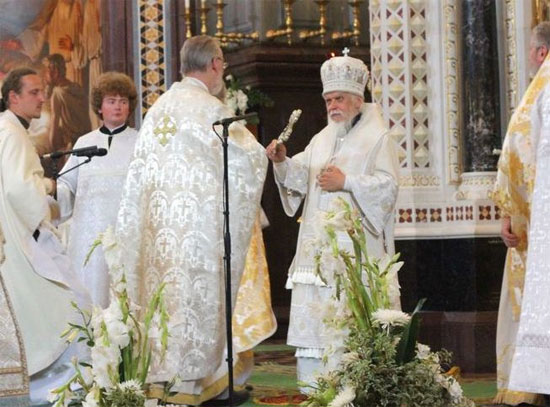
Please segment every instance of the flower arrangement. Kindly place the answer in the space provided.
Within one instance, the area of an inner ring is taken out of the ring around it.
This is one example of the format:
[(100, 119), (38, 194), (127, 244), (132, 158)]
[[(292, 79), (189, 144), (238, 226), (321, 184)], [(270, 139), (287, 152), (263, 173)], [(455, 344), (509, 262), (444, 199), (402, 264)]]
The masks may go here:
[[(315, 242), (317, 271), (320, 278), (335, 289), (333, 301), (324, 307), (332, 309), (325, 313), (324, 324), (335, 333), (330, 337), (336, 337), (343, 332), (344, 336), (339, 345), (331, 347), (325, 351), (325, 363), (330, 362), (328, 373), (317, 377), (308, 398), (302, 405), (308, 407), (386, 406), (391, 407), (419, 406), (432, 407), (469, 407), (475, 405), (463, 396), (462, 389), (454, 377), (445, 374), (443, 369), (451, 360), (447, 351), (432, 352), (428, 346), (417, 343), (420, 322), (418, 313), (425, 300), (421, 300), (411, 315), (390, 308), (399, 292), (397, 273), (404, 263), (398, 261), (399, 255), (377, 259), (369, 256), (366, 247), (366, 237), (359, 213), (340, 197), (332, 211), (321, 213), (318, 224), (319, 234)], [(337, 233), (347, 233), (353, 245), (353, 254), (338, 247)]]
[[(248, 86), (243, 87), (239, 79), (237, 79), (232, 75), (227, 75), (225, 78), (226, 89), (225, 100), (226, 105), (237, 115), (241, 115), (247, 113), (249, 109), (257, 106), (266, 107), (271, 107), (274, 103), (272, 99), (264, 93), (257, 89), (252, 88)], [(254, 119), (249, 119), (248, 124), (258, 124), (258, 118), (252, 118)]]
[(144, 407), (146, 400), (144, 389), (154, 349), (160, 349), (162, 359), (167, 346), (168, 336), (168, 317), (164, 304), (163, 294), (164, 284), (160, 284), (150, 300), (147, 307), (141, 315), (142, 319), (138, 319), (138, 308), (130, 299), (127, 292), (124, 268), (112, 229), (108, 229), (94, 243), (86, 261), (97, 246), (102, 244), (112, 280), (112, 301), (107, 309), (94, 308), (92, 312), (80, 309), (76, 303), (72, 304), (82, 318), (82, 325), (70, 323), (68, 329), (61, 335), (70, 342), (74, 341), (83, 342), (90, 348), (90, 363), (73, 359), (75, 374), (67, 383), (50, 392), (50, 402), (56, 407), (71, 405), (80, 405), (84, 407)]

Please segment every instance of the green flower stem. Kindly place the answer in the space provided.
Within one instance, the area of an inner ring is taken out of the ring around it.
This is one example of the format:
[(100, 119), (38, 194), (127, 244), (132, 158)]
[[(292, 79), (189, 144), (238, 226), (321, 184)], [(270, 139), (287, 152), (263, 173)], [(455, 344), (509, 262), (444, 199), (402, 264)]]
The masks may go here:
[[(362, 289), (363, 298), (367, 296), (367, 292), (364, 287), (362, 274), (364, 269), (362, 259), (362, 255), (363, 250), (361, 241), (356, 239), (357, 238), (352, 238), (353, 242), (354, 250), (356, 254), (356, 266), (357, 270), (356, 274), (357, 278), (355, 280), (356, 284), (360, 286)], [(378, 290), (374, 283), (374, 281), (372, 278), (372, 273), (367, 272), (367, 278), (370, 290), (370, 295), (371, 301), (369, 301), (369, 306), (371, 302), (372, 304), (368, 310), (370, 315), (377, 307), (376, 306), (378, 302), (377, 299), (377, 294)], [(365, 253), (366, 264), (368, 265), (368, 257)], [(363, 252), (366, 253), (366, 248)]]
[(346, 265), (347, 275), (348, 277), (345, 286), (346, 295), (356, 298), (359, 303), (364, 319), (368, 326), (372, 325), (371, 324), (371, 317), (372, 303), (363, 285), (361, 280), (357, 281), (357, 277), (353, 271), (353, 266), (349, 255), (342, 253), (342, 256)]

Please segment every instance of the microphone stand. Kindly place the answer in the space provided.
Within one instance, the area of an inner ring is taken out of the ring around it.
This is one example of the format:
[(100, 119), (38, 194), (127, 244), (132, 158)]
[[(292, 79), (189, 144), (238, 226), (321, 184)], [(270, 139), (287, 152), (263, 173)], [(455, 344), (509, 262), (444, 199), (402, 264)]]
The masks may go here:
[[(57, 166), (57, 162), (56, 160), (61, 157), (52, 158), (51, 160), (52, 164), (52, 178), (55, 182), (60, 177), (65, 174), (81, 166), (90, 162), (92, 158), (92, 156), (87, 156), (86, 160), (73, 167), (66, 170), (61, 173), (58, 173)], [(57, 200), (57, 190), (54, 190), (53, 194), (53, 198)]]
[(90, 162), (92, 158), (92, 156), (86, 156), (86, 160), (85, 160), (77, 165), (74, 166), (66, 170), (59, 174), (56, 174), (56, 167), (54, 163), (54, 170), (53, 179), (56, 180), (63, 175), (81, 166)]
[(231, 242), (229, 216), (229, 190), (228, 186), (229, 182), (228, 147), (229, 132), (228, 129), (230, 123), (223, 123), (223, 133), (222, 138), (224, 171), (223, 178), (223, 200), (224, 207), (223, 211), (224, 219), (224, 269), (225, 273), (226, 315), (227, 358), (228, 372), (229, 407), (233, 407), (234, 403), (233, 370), (233, 345), (232, 340), (233, 338), (232, 323), (231, 264)]
[[(234, 407), (234, 383), (233, 360), (233, 335), (232, 326), (231, 261), (231, 246), (229, 202), (229, 173), (228, 154), (229, 126), (233, 121), (244, 120), (258, 115), (256, 112), (251, 113), (220, 120), (213, 123), (213, 130), (220, 139), (222, 143), (223, 151), (223, 164), (224, 168), (223, 179), (223, 199), (224, 231), (224, 262), (225, 284), (226, 329), (227, 351), (228, 379), (229, 407)], [(215, 125), (223, 125), (223, 130), (222, 138), (215, 130)]]

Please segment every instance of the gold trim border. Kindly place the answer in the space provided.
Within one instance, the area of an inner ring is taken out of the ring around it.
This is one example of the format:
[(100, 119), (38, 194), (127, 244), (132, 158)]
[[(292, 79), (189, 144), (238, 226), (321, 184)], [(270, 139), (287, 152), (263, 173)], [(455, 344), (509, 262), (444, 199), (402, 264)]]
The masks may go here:
[(29, 395), (30, 389), (30, 379), (28, 373), (27, 362), (23, 340), (20, 330), (13, 308), (12, 304), (6, 289), (5, 286), (4, 281), (0, 273), (0, 289), (4, 295), (9, 312), (11, 314), (15, 329), (17, 340), (19, 346), (20, 358), (19, 362), (21, 366), (19, 368), (3, 369), (0, 375), (22, 375), (22, 386), (23, 387), (0, 391), (0, 400), (2, 397), (19, 396)]
[(440, 180), (438, 176), (434, 175), (413, 174), (408, 176), (399, 176), (399, 187), (435, 187), (440, 186)]
[(459, 107), (458, 76), (458, 59), (457, 26), (458, 13), (457, 6), (457, 0), (445, 0), (443, 7), (443, 11), (445, 22), (445, 70), (446, 110), (447, 138), (448, 143), (447, 150), (448, 165), (447, 166), (447, 179), (450, 184), (459, 184), (461, 171), (460, 158), (461, 151), (460, 146)]
[(507, 120), (511, 117), (514, 110), (517, 106), (518, 102), (518, 85), (519, 81), (517, 67), (517, 47), (516, 24), (516, 12), (515, 8), (516, 4), (516, 0), (505, 0), (505, 5), (504, 9), (505, 15), (506, 49), (505, 66), (507, 82), (507, 88), (508, 116)]

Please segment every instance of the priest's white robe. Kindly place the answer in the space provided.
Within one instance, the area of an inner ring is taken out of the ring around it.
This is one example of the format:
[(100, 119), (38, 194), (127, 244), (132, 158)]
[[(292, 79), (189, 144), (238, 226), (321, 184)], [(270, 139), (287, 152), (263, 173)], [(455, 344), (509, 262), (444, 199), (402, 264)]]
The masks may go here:
[[(79, 138), (74, 147), (79, 148), (94, 146), (107, 149), (108, 155), (100, 157), (92, 157), (91, 161), (60, 177), (57, 186), (57, 194), (62, 220), (72, 219), (68, 244), (68, 252), (75, 270), (84, 284), (90, 292), (93, 304), (105, 308), (109, 305), (109, 271), (101, 247), (97, 247), (85, 266), (84, 262), (92, 244), (100, 233), (104, 232), (109, 225), (115, 226), (123, 188), (138, 132), (128, 126), (124, 131), (113, 135), (110, 148), (108, 144), (108, 135), (95, 130)], [(85, 161), (86, 157), (71, 156), (63, 168), (62, 172)]]
[(533, 145), (536, 156), (536, 169), (535, 184), (532, 198), (529, 237), (529, 247), (527, 257), (527, 267), (516, 347), (512, 363), (509, 387), (514, 390), (545, 394), (550, 394), (550, 382), (548, 378), (550, 374), (550, 300), (548, 294), (550, 290), (550, 216), (550, 147), (550, 86), (546, 86), (536, 102), (532, 120), (532, 127), (535, 131), (532, 135)]
[[(394, 254), (393, 233), (393, 212), (398, 190), (397, 174), (398, 170), (395, 148), (384, 125), (379, 106), (365, 103), (361, 109), (361, 118), (345, 136), (337, 136), (337, 126), (332, 122), (313, 138), (304, 151), (275, 165), (275, 179), (278, 186), (284, 210), (288, 216), (293, 216), (305, 198), (295, 257), (290, 267), (287, 288), (293, 289), (287, 343), (298, 348), (296, 354), (298, 358), (298, 380), (311, 383), (313, 370), (320, 368), (320, 361), (324, 351), (331, 343), (332, 337), (326, 330), (320, 315), (313, 310), (321, 303), (328, 301), (333, 294), (332, 287), (326, 287), (315, 272), (314, 250), (307, 250), (308, 242), (313, 241), (316, 233), (315, 222), (318, 210), (330, 210), (333, 200), (341, 197), (360, 211), (367, 234), (367, 249), (372, 256), (380, 257), (386, 253)], [(337, 192), (322, 191), (315, 177), (329, 164), (333, 164), (346, 174), (345, 189)], [(340, 234), (338, 238), (340, 247), (350, 247), (352, 241), (346, 236)], [(400, 299), (394, 298), (391, 302), (397, 306)]]
[[(13, 308), (2, 278), (0, 273), (0, 325), (2, 328), (0, 331), (0, 360), (0, 406), (20, 407), (27, 406), (29, 402), (28, 398), (29, 394), (29, 380), (26, 361), (21, 334), (13, 312)], [(3, 249), (5, 241), (1, 227), (0, 228), (0, 266), (5, 259)]]
[[(85, 306), (87, 294), (78, 281), (50, 222), (50, 211), (47, 194), (52, 182), (44, 178), (41, 165), (27, 132), (16, 116), (9, 110), (0, 115), (0, 222), (5, 238), (5, 261), (0, 268), (5, 287), (12, 302), (14, 313), (20, 328), (27, 359), (27, 366), (31, 381), (31, 400), (33, 396), (33, 377), (37, 385), (35, 393), (44, 396), (43, 384), (53, 382), (65, 370), (60, 366), (55, 366), (59, 369), (56, 373), (48, 370), (65, 352), (67, 345), (60, 335), (67, 327), (70, 321), (80, 322), (71, 305), (72, 300)], [(37, 241), (32, 237), (37, 229), (40, 233)]]
[[(160, 282), (167, 282), (165, 298), (171, 319), (171, 330), (165, 364), (154, 361), (148, 381), (157, 382), (170, 381), (177, 373), (181, 380), (172, 390), (180, 393), (177, 399), (169, 402), (197, 404), (222, 392), (227, 385), (225, 354), (226, 347), (224, 313), (222, 180), (223, 176), (222, 148), (221, 141), (212, 130), (212, 123), (231, 114), (227, 107), (209, 92), (203, 83), (192, 77), (174, 84), (149, 110), (141, 128), (122, 197), (116, 230), (118, 242), (122, 244), (130, 295), (141, 305), (145, 304)], [(230, 127), (229, 152), (229, 189), (232, 247), (232, 296), (234, 304), (244, 266), (253, 225), (259, 210), (259, 203), (267, 165), (264, 149), (242, 124), (236, 123)]]
[(517, 338), (527, 262), (528, 242), (531, 202), (535, 180), (535, 168), (536, 156), (533, 146), (533, 138), (539, 131), (541, 103), (536, 103), (538, 97), (550, 81), (550, 55), (548, 55), (532, 80), (510, 120), (498, 164), (497, 178), (491, 196), (496, 205), (500, 208), (501, 217), (510, 217), (512, 231), (519, 239), (517, 246), (507, 250), (500, 297), (496, 339), (497, 373), (497, 394), (493, 400), (494, 404), (518, 405), (522, 403), (537, 405), (542, 404), (540, 395), (524, 392), (513, 391), (509, 389), (509, 379)]

